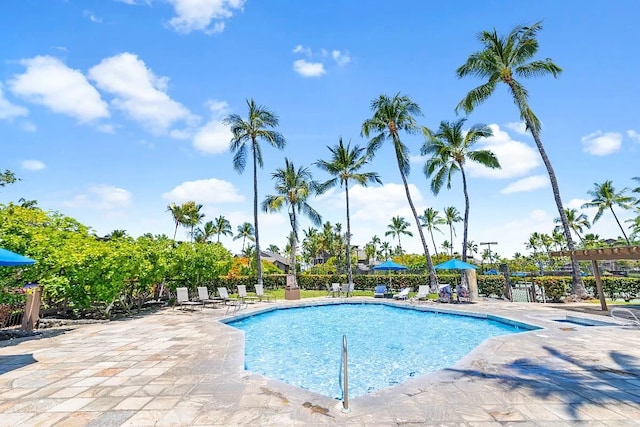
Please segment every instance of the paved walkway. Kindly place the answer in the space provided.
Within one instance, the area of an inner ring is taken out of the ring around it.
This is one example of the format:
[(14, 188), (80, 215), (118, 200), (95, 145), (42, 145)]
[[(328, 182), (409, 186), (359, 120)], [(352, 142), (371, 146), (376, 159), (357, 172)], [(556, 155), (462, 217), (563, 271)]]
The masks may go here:
[[(498, 302), (481, 302), (474, 304), (420, 304), (429, 309), (445, 309), (488, 313), (541, 326), (545, 329), (489, 339), (452, 368), (416, 378), (401, 385), (381, 390), (350, 401), (351, 414), (342, 414), (340, 402), (243, 370), (243, 333), (216, 320), (224, 317), (224, 308), (187, 311), (167, 309), (133, 319), (81, 326), (49, 338), (26, 340), (0, 348), (0, 426), (194, 426), (213, 425), (236, 426), (299, 426), (320, 425), (385, 426), (404, 425), (492, 426), (496, 425), (545, 426), (579, 425), (608, 426), (640, 425), (640, 329), (620, 326), (587, 327), (553, 321), (571, 316), (611, 321), (601, 316), (564, 311), (559, 305)], [(250, 305), (242, 314), (264, 308), (266, 303)], [(276, 302), (277, 306), (294, 303)]]

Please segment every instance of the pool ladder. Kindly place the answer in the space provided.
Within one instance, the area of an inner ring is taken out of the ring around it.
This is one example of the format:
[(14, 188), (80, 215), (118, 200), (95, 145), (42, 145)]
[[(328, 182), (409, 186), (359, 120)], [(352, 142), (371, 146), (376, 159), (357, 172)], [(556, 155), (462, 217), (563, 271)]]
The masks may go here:
[(341, 374), (342, 374), (343, 400), (343, 406), (341, 411), (346, 414), (352, 412), (349, 408), (348, 393), (348, 357), (347, 342), (346, 335), (343, 335), (342, 354)]
[[(631, 326), (640, 327), (640, 319), (635, 315), (633, 311), (626, 308), (618, 307), (613, 307), (610, 312), (610, 316), (615, 319), (624, 321), (626, 326)], [(625, 314), (619, 314), (623, 312)]]

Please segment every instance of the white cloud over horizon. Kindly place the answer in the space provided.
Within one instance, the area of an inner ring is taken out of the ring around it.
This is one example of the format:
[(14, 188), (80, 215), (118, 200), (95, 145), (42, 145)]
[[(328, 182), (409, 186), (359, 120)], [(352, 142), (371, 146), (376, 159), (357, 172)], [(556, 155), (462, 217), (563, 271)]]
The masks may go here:
[(193, 139), (193, 146), (199, 151), (211, 154), (217, 154), (229, 151), (229, 144), (233, 135), (228, 127), (221, 122), (228, 111), (228, 104), (224, 101), (213, 100), (208, 102), (207, 105), (211, 112), (211, 119), (201, 128), (197, 131)]
[(583, 146), (583, 151), (596, 156), (603, 156), (611, 154), (619, 150), (622, 144), (622, 134), (615, 132), (610, 132), (604, 133), (598, 130), (581, 138)]
[(533, 176), (527, 177), (511, 183), (506, 187), (500, 190), (500, 194), (509, 194), (521, 192), (528, 192), (547, 187), (550, 185), (549, 181), (549, 177), (546, 175), (537, 175)]
[(162, 194), (162, 198), (171, 202), (182, 203), (189, 201), (194, 201), (199, 204), (206, 203), (211, 203), (215, 204), (222, 203), (239, 203), (245, 201), (245, 197), (239, 193), (238, 188), (228, 181), (212, 178), (209, 179), (205, 179), (190, 181), (186, 181), (178, 185), (171, 190)]
[(62, 205), (69, 208), (84, 208), (100, 210), (113, 210), (125, 208), (131, 206), (132, 195), (128, 190), (110, 185), (102, 184), (100, 185), (91, 185), (83, 192), (68, 200), (62, 201)]
[(28, 59), (24, 59), (19, 62), (27, 68), (23, 74), (14, 75), (8, 82), (8, 86), (12, 93), (34, 103), (45, 106), (55, 112), (67, 115), (76, 118), (81, 124), (109, 117), (108, 105), (101, 98), (100, 94), (88, 81), (82, 72), (68, 67), (57, 58), (49, 56), (38, 56)]
[(28, 170), (33, 171), (37, 171), (45, 169), (46, 167), (45, 163), (39, 160), (23, 160), (21, 164), (22, 168)]

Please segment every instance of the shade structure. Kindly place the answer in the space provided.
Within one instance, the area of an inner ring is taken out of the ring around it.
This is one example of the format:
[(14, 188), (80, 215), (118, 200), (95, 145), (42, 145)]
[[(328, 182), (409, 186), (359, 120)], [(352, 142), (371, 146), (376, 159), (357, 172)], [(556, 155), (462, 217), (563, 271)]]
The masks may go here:
[(465, 262), (457, 259), (451, 259), (435, 266), (434, 265), (434, 269), (445, 270), (460, 270), (477, 269), (478, 267), (474, 265)]
[(35, 260), (2, 248), (0, 248), (0, 266), (12, 266), (27, 265), (34, 264)]
[(385, 262), (373, 267), (374, 270), (385, 271), (395, 271), (406, 270), (409, 268), (405, 266), (397, 263), (391, 260), (389, 260), (385, 261)]

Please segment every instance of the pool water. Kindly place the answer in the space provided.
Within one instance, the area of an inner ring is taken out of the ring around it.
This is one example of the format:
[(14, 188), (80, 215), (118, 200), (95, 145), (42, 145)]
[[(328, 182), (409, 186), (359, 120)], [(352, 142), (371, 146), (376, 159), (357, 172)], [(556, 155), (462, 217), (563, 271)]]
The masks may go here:
[(495, 321), (470, 317), (412, 310), (376, 304), (336, 304), (275, 310), (228, 323), (245, 332), (245, 369), (281, 380), (292, 385), (338, 399), (342, 399), (341, 378), (341, 360), (342, 338), (346, 334), (348, 345), (349, 397), (362, 396), (372, 391), (398, 384), (412, 377), (450, 367), (489, 337), (525, 331), (520, 328)]

